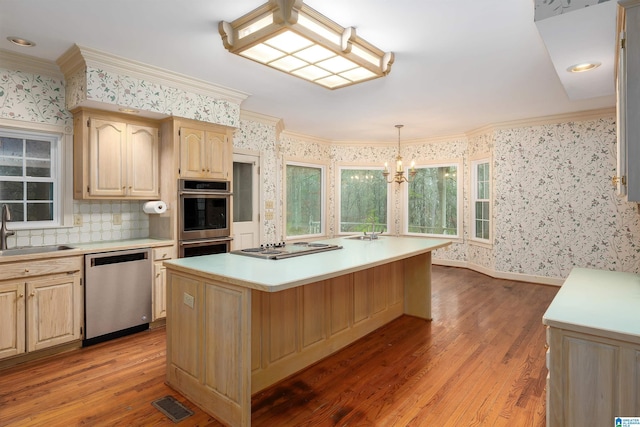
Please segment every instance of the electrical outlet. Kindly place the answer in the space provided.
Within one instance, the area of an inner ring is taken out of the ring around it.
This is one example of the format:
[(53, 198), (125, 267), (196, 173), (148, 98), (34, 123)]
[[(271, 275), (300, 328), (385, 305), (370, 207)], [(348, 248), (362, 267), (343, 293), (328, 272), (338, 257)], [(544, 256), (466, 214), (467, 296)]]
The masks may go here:
[(273, 220), (274, 218), (274, 212), (272, 211), (266, 211), (265, 214), (265, 220)]
[(74, 214), (73, 217), (73, 226), (78, 227), (82, 227), (83, 223), (83, 219), (81, 214)]
[(114, 213), (112, 217), (112, 221), (113, 225), (122, 225), (122, 215), (119, 213)]
[(185, 292), (184, 294), (183, 292), (183, 303), (189, 307), (192, 308), (194, 308), (194, 304), (195, 300), (194, 296), (191, 295)]

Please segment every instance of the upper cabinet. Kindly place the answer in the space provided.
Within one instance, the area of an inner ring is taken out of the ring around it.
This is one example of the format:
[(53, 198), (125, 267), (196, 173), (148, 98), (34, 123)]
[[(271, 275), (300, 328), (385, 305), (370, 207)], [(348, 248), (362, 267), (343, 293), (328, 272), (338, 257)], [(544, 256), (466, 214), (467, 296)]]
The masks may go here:
[(187, 178), (219, 179), (230, 180), (231, 158), (231, 145), (229, 135), (224, 131), (203, 128), (187, 127), (181, 127), (179, 131), (180, 141), (180, 177)]
[(617, 175), (614, 179), (614, 184), (619, 195), (626, 196), (628, 201), (640, 203), (640, 81), (636, 78), (640, 73), (640, 0), (635, 0), (619, 1), (619, 34), (617, 76), (618, 112), (618, 156)]
[(155, 122), (81, 109), (74, 112), (74, 199), (150, 199), (159, 197), (159, 130)]

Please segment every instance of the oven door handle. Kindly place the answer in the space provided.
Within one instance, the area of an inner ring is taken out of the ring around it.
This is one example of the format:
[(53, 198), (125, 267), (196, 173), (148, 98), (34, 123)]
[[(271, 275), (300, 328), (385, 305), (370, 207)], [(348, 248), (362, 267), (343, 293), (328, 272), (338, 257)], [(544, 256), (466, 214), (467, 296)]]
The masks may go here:
[(180, 196), (210, 196), (225, 197), (234, 195), (229, 191), (211, 191), (185, 190), (181, 190), (179, 193)]
[(234, 241), (232, 237), (223, 237), (225, 238), (220, 238), (203, 240), (185, 241), (181, 241), (179, 242), (179, 246), (200, 246), (218, 243)]

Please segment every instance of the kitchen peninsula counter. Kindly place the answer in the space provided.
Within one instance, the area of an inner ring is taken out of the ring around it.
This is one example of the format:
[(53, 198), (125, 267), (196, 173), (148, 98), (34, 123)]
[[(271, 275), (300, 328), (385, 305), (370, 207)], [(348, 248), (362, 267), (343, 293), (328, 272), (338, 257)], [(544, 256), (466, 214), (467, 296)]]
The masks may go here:
[(340, 245), (341, 249), (277, 260), (256, 258), (229, 253), (167, 261), (167, 383), (211, 415), (232, 426), (249, 426), (251, 418), (251, 395), (324, 358), (398, 317), (406, 314), (426, 319), (431, 319), (431, 251), (448, 246), (448, 240), (382, 236), (379, 240), (330, 239), (321, 242)]

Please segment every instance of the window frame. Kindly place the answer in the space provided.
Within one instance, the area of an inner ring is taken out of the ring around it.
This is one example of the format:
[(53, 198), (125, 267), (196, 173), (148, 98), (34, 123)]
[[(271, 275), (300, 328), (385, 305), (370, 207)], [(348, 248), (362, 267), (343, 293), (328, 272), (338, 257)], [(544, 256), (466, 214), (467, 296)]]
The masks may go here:
[[(327, 178), (327, 165), (323, 163), (317, 163), (310, 161), (302, 161), (295, 159), (285, 159), (284, 163), (283, 180), (283, 222), (283, 233), (285, 240), (295, 240), (315, 238), (324, 236), (326, 232), (327, 214), (326, 210)], [(287, 233), (287, 198), (288, 194), (287, 177), (287, 166), (295, 166), (319, 169), (321, 174), (320, 180), (321, 190), (320, 223), (320, 229), (319, 233), (315, 233), (300, 235), (289, 236)]]
[[(491, 247), (493, 242), (493, 229), (494, 225), (493, 216), (493, 168), (491, 156), (485, 156), (471, 160), (470, 187), (470, 234), (469, 236), (470, 242), (482, 246)], [(476, 202), (487, 202), (489, 206), (489, 216), (488, 220), (489, 224), (488, 230), (489, 236), (487, 239), (476, 237)], [(478, 166), (486, 163), (489, 167), (488, 179), (489, 187), (489, 199), (482, 199), (478, 198)]]
[(9, 222), (11, 230), (28, 230), (73, 227), (73, 200), (72, 196), (73, 174), (72, 162), (73, 150), (73, 137), (70, 131), (70, 127), (40, 123), (17, 123), (13, 120), (0, 119), (0, 131), (5, 135), (22, 139), (26, 139), (30, 137), (48, 140), (55, 140), (56, 147), (52, 156), (52, 181), (54, 185), (54, 218), (50, 221), (33, 221)]
[[(379, 171), (381, 177), (385, 167), (378, 164), (373, 165), (369, 164), (336, 164), (335, 179), (335, 234), (341, 236), (356, 235), (356, 232), (345, 232), (341, 231), (341, 203), (342, 199), (341, 188), (341, 176), (343, 170), (374, 170)], [(394, 193), (389, 183), (386, 183), (387, 192), (386, 199), (387, 206), (386, 209), (386, 218), (387, 216), (386, 227), (387, 231), (381, 234), (386, 235), (390, 234), (392, 229), (391, 227), (394, 221), (392, 215), (393, 211), (392, 206), (393, 199), (392, 198)]]
[(435, 162), (424, 162), (416, 163), (415, 169), (439, 168), (455, 166), (457, 171), (456, 182), (456, 234), (452, 235), (428, 233), (421, 233), (409, 232), (409, 187), (408, 183), (402, 183), (406, 187), (402, 189), (403, 196), (403, 234), (408, 236), (425, 237), (445, 238), (451, 240), (458, 241), (462, 239), (463, 226), (463, 202), (464, 198), (463, 175), (463, 162), (459, 159), (447, 160)]

